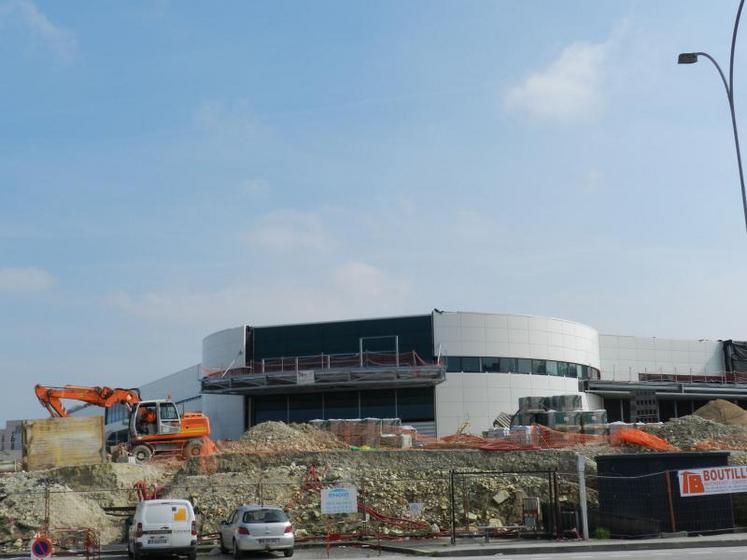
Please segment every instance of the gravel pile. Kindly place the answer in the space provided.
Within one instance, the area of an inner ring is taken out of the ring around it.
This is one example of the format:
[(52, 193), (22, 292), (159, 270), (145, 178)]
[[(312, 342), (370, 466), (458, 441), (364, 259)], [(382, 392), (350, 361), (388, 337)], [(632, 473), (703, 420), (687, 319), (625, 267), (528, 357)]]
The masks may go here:
[(252, 427), (243, 434), (238, 442), (224, 442), (221, 447), (224, 452), (235, 453), (270, 453), (304, 451), (317, 451), (347, 449), (347, 445), (335, 435), (331, 433), (306, 424), (288, 424), (273, 421), (262, 423)]
[(670, 420), (663, 424), (652, 424), (642, 427), (644, 431), (665, 439), (673, 445), (683, 450), (695, 449), (698, 444), (711, 441), (725, 441), (747, 437), (747, 430), (738, 426), (729, 426), (694, 415), (690, 415)]

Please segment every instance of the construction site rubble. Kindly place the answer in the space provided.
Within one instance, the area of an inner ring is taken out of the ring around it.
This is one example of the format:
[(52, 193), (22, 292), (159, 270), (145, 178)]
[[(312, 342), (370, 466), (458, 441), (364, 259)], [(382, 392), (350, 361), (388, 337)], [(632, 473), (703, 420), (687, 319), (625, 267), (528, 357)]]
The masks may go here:
[[(548, 499), (548, 472), (566, 473), (559, 482), (558, 501), (573, 508), (579, 497), (573, 474), (582, 455), (589, 480), (589, 504), (596, 503), (596, 456), (620, 453), (700, 449), (734, 449), (731, 464), (747, 464), (747, 431), (740, 423), (740, 414), (729, 406), (714, 403), (697, 414), (660, 424), (616, 426), (613, 436), (560, 432), (541, 425), (528, 426), (509, 437), (488, 439), (470, 434), (466, 423), (452, 436), (437, 438), (414, 435), (416, 445), (411, 449), (354, 446), (349, 438), (367, 434), (378, 424), (381, 446), (387, 445), (384, 431), (412, 430), (371, 418), (368, 422), (330, 423), (317, 426), (268, 422), (250, 428), (238, 441), (220, 442), (220, 452), (211, 456), (143, 464), (109, 463), (0, 474), (0, 546), (17, 551), (44, 523), (48, 513), (50, 530), (93, 528), (103, 544), (122, 542), (127, 512), (138, 500), (133, 486), (151, 489), (153, 495), (190, 499), (200, 511), (200, 532), (211, 534), (236, 506), (246, 503), (272, 504), (287, 508), (299, 538), (339, 533), (371, 534), (373, 530), (389, 536), (439, 533), (450, 527), (450, 473), (485, 472), (491, 475), (460, 479), (453, 490), (459, 509), (457, 520), (464, 527), (509, 528), (521, 523), (521, 511), (526, 498)], [(320, 489), (339, 484), (352, 484), (357, 488), (360, 510), (368, 516), (368, 524), (362, 514), (322, 516)], [(731, 425), (704, 418), (701, 414), (724, 420)]]

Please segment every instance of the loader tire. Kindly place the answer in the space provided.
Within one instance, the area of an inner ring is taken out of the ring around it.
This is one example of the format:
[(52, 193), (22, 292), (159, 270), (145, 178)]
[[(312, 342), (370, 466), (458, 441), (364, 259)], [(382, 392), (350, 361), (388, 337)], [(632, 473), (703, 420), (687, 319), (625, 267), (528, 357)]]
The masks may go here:
[(144, 463), (149, 461), (153, 457), (153, 452), (151, 448), (145, 445), (138, 445), (133, 448), (132, 453), (137, 463)]
[(199, 457), (202, 453), (202, 442), (199, 440), (190, 440), (184, 447), (182, 452), (183, 458), (187, 460), (194, 457)]

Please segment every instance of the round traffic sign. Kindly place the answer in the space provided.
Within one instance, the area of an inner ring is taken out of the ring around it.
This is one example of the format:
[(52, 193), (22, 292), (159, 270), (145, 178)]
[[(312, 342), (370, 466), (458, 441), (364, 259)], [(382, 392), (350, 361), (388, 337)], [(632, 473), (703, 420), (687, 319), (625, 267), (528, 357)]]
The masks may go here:
[(48, 558), (52, 555), (53, 549), (51, 541), (45, 536), (37, 536), (32, 540), (30, 550), (32, 560), (44, 560)]

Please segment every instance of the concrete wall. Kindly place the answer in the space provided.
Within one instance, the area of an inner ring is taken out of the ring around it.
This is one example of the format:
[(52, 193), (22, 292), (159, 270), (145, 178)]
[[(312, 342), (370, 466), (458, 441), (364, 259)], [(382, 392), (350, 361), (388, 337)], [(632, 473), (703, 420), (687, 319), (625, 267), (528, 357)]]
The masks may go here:
[(562, 361), (600, 368), (599, 347), (599, 335), (595, 329), (579, 323), (558, 319), (520, 315), (453, 312), (434, 313), (434, 344), (437, 352), (439, 344), (447, 355), (464, 356), (527, 358)]
[[(518, 410), (518, 398), (526, 396), (547, 396), (578, 393), (578, 380), (569, 378), (552, 377), (523, 374), (482, 373), (446, 373), (446, 381), (436, 387), (436, 419), (437, 433), (439, 437), (454, 433), (463, 421), (469, 421), (471, 432), (477, 434), (491, 427), (494, 419), (501, 412), (512, 414)], [(603, 408), (601, 397), (583, 394), (584, 404), (586, 409)]]
[(724, 371), (722, 343), (714, 341), (679, 340), (650, 337), (640, 337), (613, 335), (600, 335), (599, 340), (601, 364), (601, 378), (606, 380), (623, 381), (638, 381), (638, 373), (691, 374), (718, 374)]

